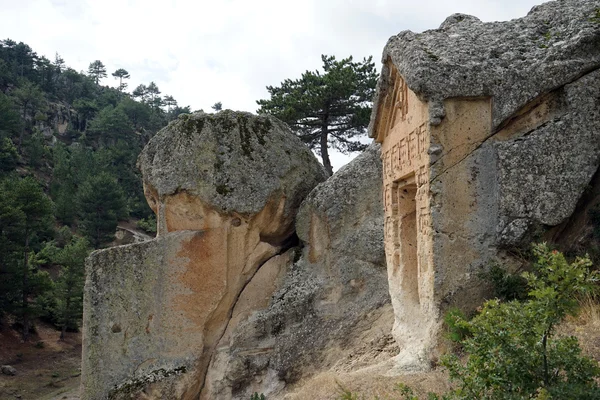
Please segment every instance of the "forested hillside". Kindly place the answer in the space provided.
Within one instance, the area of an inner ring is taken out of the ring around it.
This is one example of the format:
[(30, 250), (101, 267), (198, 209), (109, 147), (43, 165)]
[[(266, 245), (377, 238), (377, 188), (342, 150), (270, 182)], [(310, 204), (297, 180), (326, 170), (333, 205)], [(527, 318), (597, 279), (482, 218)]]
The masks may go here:
[[(100, 60), (91, 61), (88, 71), (78, 72), (68, 67), (57, 53), (53, 61), (38, 55), (28, 45), (7, 39), (0, 42), (0, 323), (9, 324), (22, 331), (23, 339), (27, 340), (34, 318), (44, 318), (62, 329), (76, 328), (81, 315), (82, 288), (84, 279), (83, 261), (91, 249), (103, 247), (113, 240), (118, 221), (132, 219), (145, 229), (153, 230), (152, 214), (144, 198), (141, 181), (135, 165), (138, 154), (151, 137), (177, 115), (190, 112), (189, 107), (179, 107), (173, 96), (163, 96), (154, 82), (139, 86), (130, 94), (127, 90), (128, 71), (121, 68), (111, 73)], [(110, 79), (118, 80), (118, 89), (101, 85)]]

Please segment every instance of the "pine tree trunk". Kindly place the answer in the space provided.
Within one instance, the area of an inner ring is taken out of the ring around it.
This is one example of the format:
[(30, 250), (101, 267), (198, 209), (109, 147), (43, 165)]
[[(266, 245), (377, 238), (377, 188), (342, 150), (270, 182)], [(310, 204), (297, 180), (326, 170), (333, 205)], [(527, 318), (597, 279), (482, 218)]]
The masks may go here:
[(325, 118), (322, 125), (321, 129), (320, 144), (320, 150), (323, 164), (329, 176), (333, 175), (333, 171), (328, 152), (328, 130), (327, 119)]
[(22, 316), (23, 328), (22, 337), (24, 342), (27, 342), (29, 338), (29, 327), (28, 304), (28, 270), (29, 242), (29, 238), (27, 234), (26, 234), (23, 275), (22, 282)]

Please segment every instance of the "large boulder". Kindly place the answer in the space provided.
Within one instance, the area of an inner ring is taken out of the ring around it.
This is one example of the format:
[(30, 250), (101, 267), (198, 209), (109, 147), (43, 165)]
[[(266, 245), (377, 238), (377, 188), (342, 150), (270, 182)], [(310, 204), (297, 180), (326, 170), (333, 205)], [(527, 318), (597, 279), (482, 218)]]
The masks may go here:
[(159, 399), (191, 399), (200, 396), (208, 366), (226, 329), (240, 314), (240, 307), (245, 313), (265, 306), (264, 301), (276, 288), (274, 278), (285, 272), (290, 249), (297, 241), (294, 231), (294, 219), (303, 198), (326, 177), (324, 170), (312, 154), (284, 124), (271, 117), (226, 111), (213, 115), (201, 113), (183, 116), (158, 133), (145, 148), (139, 159), (148, 201), (157, 214), (159, 235), (156, 240), (94, 252), (88, 259), (84, 309), (82, 399), (116, 399), (136, 397)]
[(143, 175), (146, 196), (158, 219), (158, 235), (177, 230), (211, 228), (211, 218), (204, 215), (205, 208), (223, 215), (234, 215), (245, 223), (250, 218), (260, 214), (261, 236), (275, 243), (286, 237), (294, 230), (293, 226), (295, 213), (302, 200), (316, 184), (326, 179), (326, 174), (311, 152), (281, 121), (269, 116), (255, 116), (251, 114), (226, 110), (215, 114), (196, 113), (191, 115), (185, 114), (155, 136), (142, 151), (137, 163)]
[(270, 280), (278, 282), (278, 289), (263, 311), (248, 314), (230, 327), (220, 342), (208, 373), (205, 396), (211, 399), (248, 399), (253, 392), (265, 393), (268, 398), (281, 398), (291, 385), (313, 373), (338, 367), (345, 362), (360, 362), (352, 352), (368, 331), (377, 329), (375, 341), (388, 343), (392, 320), (389, 299), (383, 242), (383, 215), (381, 185), (381, 166), (379, 145), (372, 145), (362, 154), (313, 190), (303, 202), (298, 213), (296, 225), (297, 233), (304, 246), (300, 253), (288, 260), (288, 273)]

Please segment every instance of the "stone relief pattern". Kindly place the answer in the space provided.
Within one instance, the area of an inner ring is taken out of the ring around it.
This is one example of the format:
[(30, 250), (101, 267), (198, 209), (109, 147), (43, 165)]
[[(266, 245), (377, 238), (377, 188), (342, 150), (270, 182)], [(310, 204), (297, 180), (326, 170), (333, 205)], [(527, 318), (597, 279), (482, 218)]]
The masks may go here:
[(384, 117), (385, 122), (383, 125), (384, 133), (384, 137), (387, 137), (395, 126), (398, 120), (405, 122), (408, 110), (408, 88), (405, 81), (398, 74), (396, 68), (390, 68), (390, 80), (394, 82), (394, 87), (391, 96), (387, 96), (385, 103), (385, 109), (391, 109), (391, 112)]
[(399, 141), (382, 154), (384, 180), (387, 182), (392, 181), (398, 181), (408, 175), (414, 173), (417, 175), (418, 170), (427, 160), (427, 152), (428, 134), (426, 124), (423, 123), (408, 134), (401, 137)]
[[(387, 259), (394, 275), (400, 267), (400, 226), (398, 204), (399, 191), (408, 185), (416, 186), (415, 210), (416, 212), (418, 236), (422, 238), (429, 237), (432, 233), (432, 222), (429, 201), (429, 172), (427, 152), (429, 142), (428, 137), (429, 133), (425, 121), (407, 134), (400, 134), (399, 139), (390, 137), (390, 133), (396, 126), (395, 122), (406, 121), (408, 108), (408, 89), (404, 80), (392, 69), (391, 75), (394, 79), (394, 88), (392, 96), (394, 107), (386, 128), (385, 137), (387, 141), (396, 139), (394, 144), (382, 153), (384, 188), (385, 228), (384, 226)], [(419, 242), (425, 243), (420, 238)], [(426, 251), (423, 247), (422, 251)]]

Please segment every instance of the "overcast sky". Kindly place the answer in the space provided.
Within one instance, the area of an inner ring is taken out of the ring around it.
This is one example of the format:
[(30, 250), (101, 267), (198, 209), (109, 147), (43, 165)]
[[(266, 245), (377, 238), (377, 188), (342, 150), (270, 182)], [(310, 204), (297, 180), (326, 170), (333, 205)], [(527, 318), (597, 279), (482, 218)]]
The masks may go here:
[[(450, 14), (458, 12), (474, 15), (484, 21), (507, 20), (525, 15), (539, 0), (344, 0), (117, 0), (0, 0), (0, 39), (8, 38), (28, 44), (39, 54), (53, 60), (55, 53), (60, 54), (68, 66), (84, 72), (91, 61), (100, 60), (107, 66), (110, 75), (101, 83), (116, 86), (117, 82), (110, 74), (120, 67), (130, 72), (129, 91), (141, 83), (155, 82), (164, 95), (172, 95), (181, 106), (190, 105), (192, 110), (203, 109), (209, 111), (212, 104), (220, 100), (225, 108), (256, 112), (256, 100), (269, 97), (265, 86), (278, 84), (286, 78), (298, 78), (303, 71), (318, 69), (321, 65), (320, 54), (334, 55), (339, 59), (351, 55), (358, 59), (372, 55), (379, 68), (382, 50), (389, 37), (407, 29), (418, 32), (435, 28)], [(340, 166), (346, 159), (338, 156), (334, 162)]]

